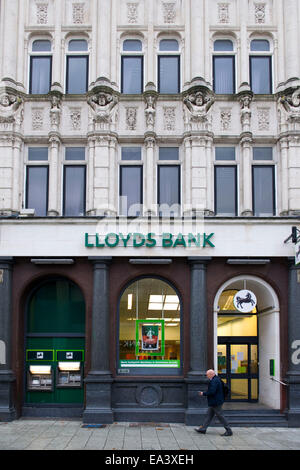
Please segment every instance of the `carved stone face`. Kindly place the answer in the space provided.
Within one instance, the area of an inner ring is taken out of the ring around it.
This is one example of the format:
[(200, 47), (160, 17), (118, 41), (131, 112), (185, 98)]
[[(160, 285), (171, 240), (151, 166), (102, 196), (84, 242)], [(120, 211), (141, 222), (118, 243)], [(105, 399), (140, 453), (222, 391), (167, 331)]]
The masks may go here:
[(9, 106), (10, 104), (10, 100), (8, 94), (4, 93), (6, 94), (1, 95), (0, 100), (0, 104), (3, 106)]
[(195, 98), (195, 104), (198, 106), (202, 106), (203, 104), (203, 96), (201, 94), (197, 94)]
[(106, 98), (104, 94), (100, 94), (98, 97), (98, 104), (101, 106), (105, 106), (106, 104)]

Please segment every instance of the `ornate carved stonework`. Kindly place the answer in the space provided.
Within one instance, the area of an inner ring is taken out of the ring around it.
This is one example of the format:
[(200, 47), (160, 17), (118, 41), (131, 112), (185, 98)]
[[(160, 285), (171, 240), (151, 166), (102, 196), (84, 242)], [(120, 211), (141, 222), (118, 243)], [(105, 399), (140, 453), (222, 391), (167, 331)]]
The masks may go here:
[(51, 98), (50, 120), (51, 126), (55, 128), (58, 128), (60, 124), (61, 112), (61, 100), (57, 95), (53, 95)]
[(16, 118), (21, 105), (23, 104), (23, 100), (18, 96), (4, 92), (0, 95), (0, 123), (5, 124), (13, 123), (16, 122)]
[(76, 24), (83, 24), (84, 22), (84, 3), (73, 3), (72, 6), (72, 15), (73, 23)]
[(197, 91), (188, 95), (184, 98), (183, 103), (185, 104), (188, 111), (188, 116), (190, 123), (198, 125), (198, 129), (200, 130), (201, 125), (208, 123), (208, 113), (215, 100), (212, 94), (208, 92)]
[(226, 131), (230, 129), (231, 123), (231, 116), (232, 118), (231, 109), (229, 108), (224, 108), (220, 110), (220, 120), (221, 130)]
[(168, 106), (163, 108), (164, 116), (164, 129), (170, 131), (176, 130), (175, 129), (175, 123), (176, 109), (177, 108)]
[(43, 115), (44, 113), (42, 108), (33, 108), (32, 111), (32, 129), (35, 130), (41, 130), (43, 127)]
[(266, 4), (264, 3), (256, 3), (254, 4), (255, 10), (255, 23), (257, 24), (261, 24), (265, 23)]
[(176, 15), (176, 6), (175, 2), (162, 2), (163, 11), (164, 23), (175, 23)]
[(127, 3), (127, 15), (128, 23), (135, 24), (133, 23), (137, 23), (138, 15), (138, 3)]
[(136, 129), (137, 113), (137, 108), (135, 107), (127, 107), (126, 110), (126, 122), (127, 130), (134, 130)]
[(270, 109), (268, 108), (258, 108), (257, 113), (258, 125), (258, 129), (261, 131), (265, 131), (269, 130), (270, 124)]
[(47, 24), (48, 22), (48, 4), (46, 3), (37, 3), (36, 6), (36, 12), (37, 24)]
[(280, 109), (282, 109), (283, 110), (287, 120), (291, 122), (300, 122), (300, 88), (297, 88), (297, 89), (286, 94), (281, 96), (278, 101)]
[(92, 110), (93, 116), (93, 121), (100, 124), (100, 128), (104, 128), (112, 122), (112, 114), (113, 110), (118, 102), (117, 98), (114, 94), (110, 93), (102, 92), (97, 93), (99, 94), (95, 94), (89, 97), (87, 101), (90, 106)]
[(155, 108), (156, 102), (156, 96), (152, 94), (147, 94), (145, 97), (146, 105), (145, 112), (146, 122), (147, 128), (148, 126), (151, 130), (154, 128), (155, 122), (155, 116), (156, 112)]
[(252, 99), (252, 95), (251, 95), (247, 93), (240, 96), (239, 100), (241, 108), (241, 122), (243, 129), (243, 131), (250, 131), (251, 117), (251, 108), (250, 110)]
[(218, 19), (219, 23), (224, 24), (230, 23), (229, 22), (229, 4), (227, 3), (219, 3), (218, 6)]
[(81, 110), (79, 109), (70, 108), (70, 118), (71, 126), (72, 130), (80, 130), (81, 128)]

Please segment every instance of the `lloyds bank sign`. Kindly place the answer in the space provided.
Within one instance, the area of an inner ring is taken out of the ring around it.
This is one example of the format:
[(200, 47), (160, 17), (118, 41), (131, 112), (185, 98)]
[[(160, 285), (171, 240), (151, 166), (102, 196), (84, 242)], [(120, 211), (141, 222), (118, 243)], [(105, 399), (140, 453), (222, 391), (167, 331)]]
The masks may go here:
[(179, 247), (183, 248), (196, 247), (202, 248), (209, 247), (215, 247), (213, 241), (214, 233), (207, 234), (205, 233), (197, 233), (195, 234), (189, 233), (185, 235), (181, 233), (176, 234), (168, 233), (156, 234), (151, 232), (146, 234), (135, 232), (126, 234), (111, 232), (112, 233), (102, 234), (97, 233), (93, 234), (85, 233), (85, 247), (90, 248), (112, 248), (119, 247), (126, 248), (130, 247), (137, 248), (143, 247), (152, 248), (158, 247), (169, 248), (174, 248)]

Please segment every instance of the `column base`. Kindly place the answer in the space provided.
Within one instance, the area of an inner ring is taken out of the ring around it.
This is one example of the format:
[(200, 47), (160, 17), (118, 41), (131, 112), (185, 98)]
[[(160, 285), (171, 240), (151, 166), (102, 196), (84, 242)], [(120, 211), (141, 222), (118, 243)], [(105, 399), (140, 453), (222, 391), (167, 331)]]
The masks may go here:
[(113, 412), (111, 408), (111, 389), (112, 379), (110, 374), (103, 372), (92, 372), (85, 378), (86, 388), (86, 407), (83, 412), (83, 423), (88, 424), (109, 424), (113, 423)]
[(13, 382), (16, 380), (12, 371), (0, 371), (0, 421), (11, 421), (16, 419), (16, 411), (13, 404), (12, 398), (12, 394)]
[(187, 385), (187, 406), (185, 414), (185, 424), (192, 426), (199, 426), (204, 420), (207, 410), (207, 401), (206, 397), (200, 397), (198, 391), (206, 391), (208, 382), (207, 378), (205, 374), (200, 372), (193, 371), (188, 374), (188, 377), (185, 381)]
[(287, 412), (288, 426), (291, 427), (300, 427), (300, 375), (298, 372), (290, 371), (287, 374), (287, 381), (289, 385), (288, 390), (288, 408)]

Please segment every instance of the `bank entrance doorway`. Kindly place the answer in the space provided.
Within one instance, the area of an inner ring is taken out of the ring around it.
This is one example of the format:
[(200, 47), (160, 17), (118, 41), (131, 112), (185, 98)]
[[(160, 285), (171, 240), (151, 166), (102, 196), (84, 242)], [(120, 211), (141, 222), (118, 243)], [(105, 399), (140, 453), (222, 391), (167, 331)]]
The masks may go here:
[[(249, 275), (240, 275), (226, 281), (216, 292), (214, 304), (214, 367), (222, 379), (228, 383), (230, 390), (228, 402), (243, 402), (235, 404), (240, 410), (245, 402), (256, 402), (259, 406), (275, 409), (281, 409), (281, 401), (280, 340), (280, 312), (278, 298), (273, 288), (260, 277)], [(248, 307), (241, 311), (241, 302)], [(257, 302), (252, 302), (254, 296)]]
[(235, 338), (229, 337), (218, 337), (218, 374), (228, 385), (230, 392), (226, 400), (233, 401), (257, 402), (258, 398), (258, 351), (257, 338), (247, 338), (239, 337)]
[(217, 330), (218, 334), (217, 357), (218, 374), (227, 384), (230, 390), (227, 401), (237, 401), (256, 402), (258, 399), (258, 350), (257, 321), (257, 310), (255, 306), (247, 315), (240, 312), (235, 308), (233, 301), (235, 295), (238, 291), (234, 289), (223, 290), (219, 300), (219, 310), (217, 318)]

